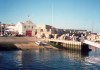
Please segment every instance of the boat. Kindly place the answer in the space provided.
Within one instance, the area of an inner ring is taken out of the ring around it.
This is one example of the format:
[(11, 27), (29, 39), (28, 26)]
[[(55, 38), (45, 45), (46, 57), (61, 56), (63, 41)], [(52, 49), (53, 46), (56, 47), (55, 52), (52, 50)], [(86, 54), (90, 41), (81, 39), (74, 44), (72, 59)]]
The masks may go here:
[(41, 41), (38, 41), (34, 43), (40, 46), (46, 46), (48, 44), (46, 43)]

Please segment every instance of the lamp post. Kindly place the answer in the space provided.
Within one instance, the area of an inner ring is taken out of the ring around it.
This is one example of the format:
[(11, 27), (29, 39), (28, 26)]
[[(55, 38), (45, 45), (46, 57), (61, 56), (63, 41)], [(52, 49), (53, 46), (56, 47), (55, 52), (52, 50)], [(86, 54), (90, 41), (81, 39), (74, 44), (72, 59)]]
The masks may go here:
[(0, 22), (0, 37), (1, 35), (1, 20)]
[(0, 36), (2, 36), (2, 26), (0, 21), (0, 29), (1, 27), (0, 31), (0, 33), (1, 31)]

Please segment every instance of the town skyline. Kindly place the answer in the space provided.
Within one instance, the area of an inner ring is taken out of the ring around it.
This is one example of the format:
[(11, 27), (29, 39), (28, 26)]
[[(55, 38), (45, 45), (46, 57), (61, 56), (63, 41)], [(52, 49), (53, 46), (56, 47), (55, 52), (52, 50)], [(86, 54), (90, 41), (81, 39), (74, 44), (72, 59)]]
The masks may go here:
[[(99, 21), (100, 17), (99, 12), (100, 12), (99, 7), (100, 7), (99, 3), (100, 1), (96, 0), (8, 0), (10, 1), (6, 0), (0, 0), (0, 9), (1, 7), (0, 16), (1, 14), (0, 19), (0, 21), (6, 23), (14, 23), (16, 24), (18, 22), (27, 20), (31, 20), (33, 23), (38, 24), (45, 24), (52, 25), (57, 28), (72, 29), (84, 29), (92, 31), (93, 28), (93, 32), (95, 32), (100, 33), (99, 27), (100, 19)], [(52, 22), (52, 16), (53, 18), (53, 25)], [(53, 13), (53, 15), (51, 14)], [(52, 11), (53, 9), (53, 12)]]

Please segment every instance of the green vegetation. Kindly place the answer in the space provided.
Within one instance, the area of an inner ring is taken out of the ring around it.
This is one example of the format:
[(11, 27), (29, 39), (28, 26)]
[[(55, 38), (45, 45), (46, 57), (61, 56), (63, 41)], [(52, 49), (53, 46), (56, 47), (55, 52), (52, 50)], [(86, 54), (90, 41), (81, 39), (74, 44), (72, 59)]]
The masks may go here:
[(52, 45), (54, 47), (58, 48), (59, 45), (58, 45), (51, 43), (49, 44)]

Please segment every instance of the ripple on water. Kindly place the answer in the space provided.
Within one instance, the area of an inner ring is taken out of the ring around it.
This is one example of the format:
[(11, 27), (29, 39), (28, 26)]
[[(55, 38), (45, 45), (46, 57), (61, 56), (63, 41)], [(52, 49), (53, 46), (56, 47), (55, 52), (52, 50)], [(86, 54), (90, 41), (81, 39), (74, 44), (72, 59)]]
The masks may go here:
[[(89, 70), (93, 69), (91, 70), (98, 69), (96, 70), (100, 69), (100, 64), (96, 63), (89, 63), (94, 60), (92, 60), (93, 56), (92, 58), (84, 56), (79, 52), (63, 51), (63, 50), (61, 51), (57, 50), (59, 51), (55, 50), (57, 51), (51, 50), (35, 50), (37, 51), (31, 50), (27, 50), (29, 51), (14, 51), (6, 52), (8, 51), (2, 52), (0, 52), (1, 53), (5, 55), (0, 56), (1, 57), (0, 62), (0, 70)], [(96, 62), (98, 62), (97, 60), (99, 59), (95, 58)]]

